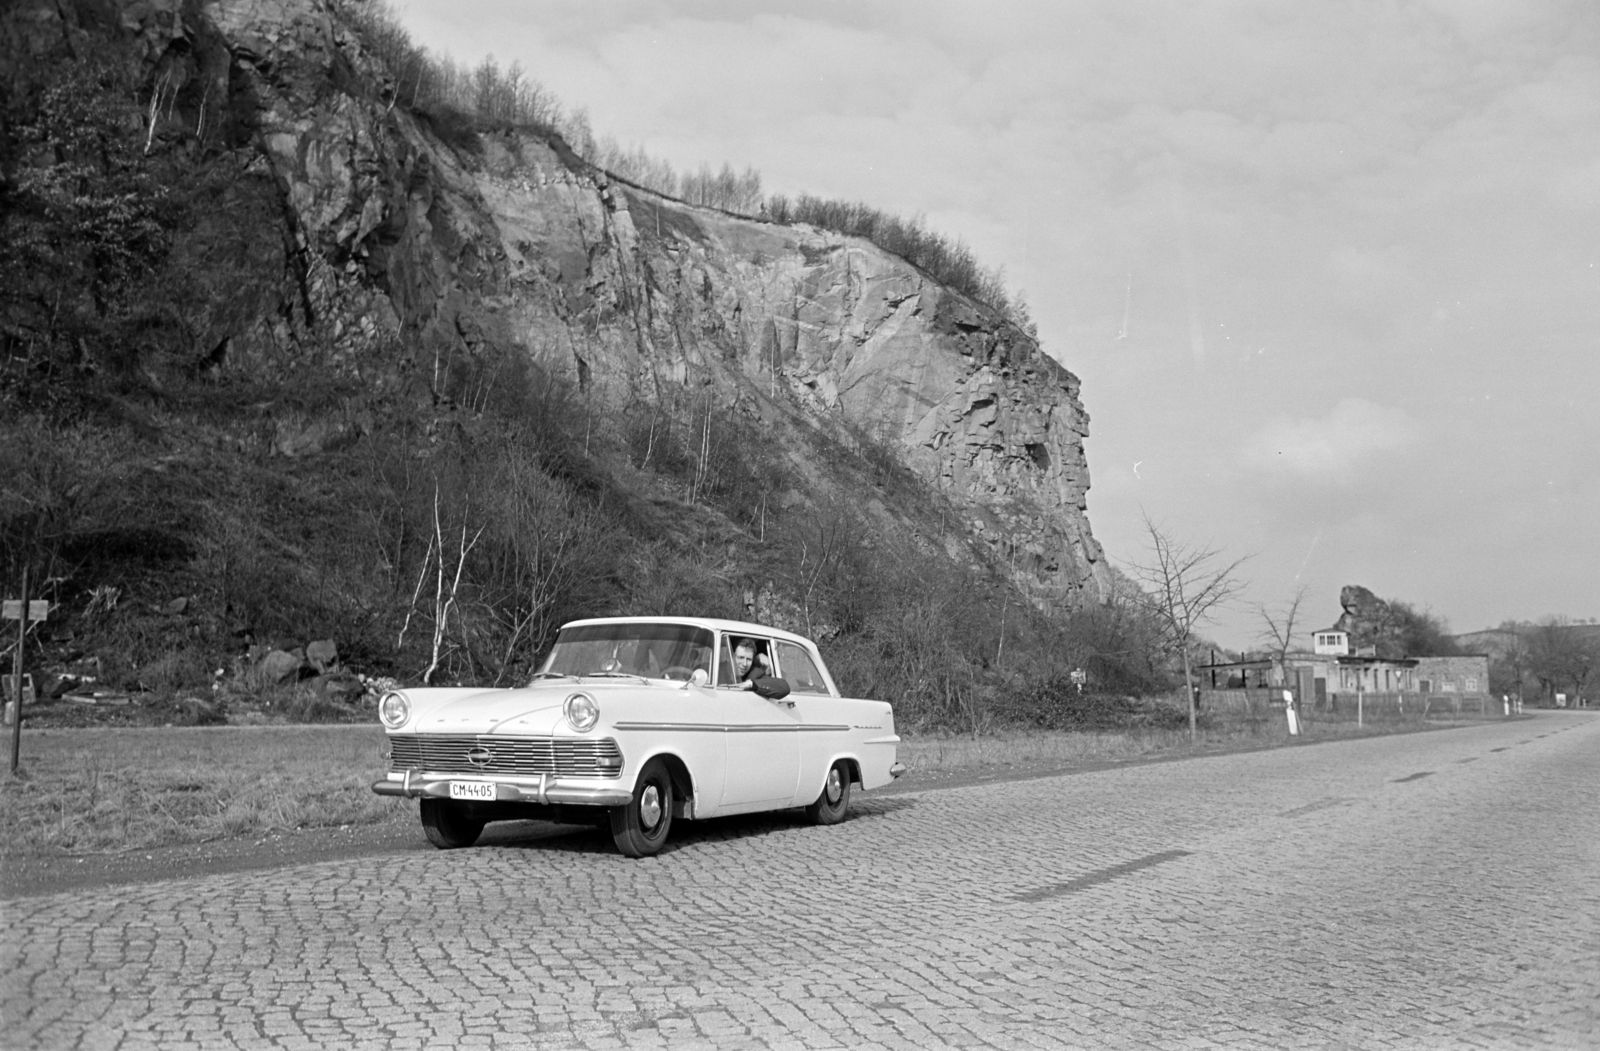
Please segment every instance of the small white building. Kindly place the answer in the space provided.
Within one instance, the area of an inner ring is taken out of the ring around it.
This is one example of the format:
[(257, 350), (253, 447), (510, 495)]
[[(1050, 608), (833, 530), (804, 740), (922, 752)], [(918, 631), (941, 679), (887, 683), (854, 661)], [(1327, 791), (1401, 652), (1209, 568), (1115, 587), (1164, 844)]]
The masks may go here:
[(1346, 656), (1350, 654), (1349, 633), (1337, 628), (1330, 628), (1314, 632), (1314, 641), (1313, 653), (1318, 656)]

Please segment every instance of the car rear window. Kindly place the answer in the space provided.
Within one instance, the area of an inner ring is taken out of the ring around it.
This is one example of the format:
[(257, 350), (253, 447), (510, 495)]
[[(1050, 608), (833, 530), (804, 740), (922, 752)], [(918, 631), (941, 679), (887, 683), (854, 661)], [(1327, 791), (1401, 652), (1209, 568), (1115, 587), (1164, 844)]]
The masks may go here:
[(829, 694), (829, 689), (819, 670), (806, 651), (801, 647), (792, 643), (778, 642), (777, 647), (779, 664), (782, 675), (793, 693)]

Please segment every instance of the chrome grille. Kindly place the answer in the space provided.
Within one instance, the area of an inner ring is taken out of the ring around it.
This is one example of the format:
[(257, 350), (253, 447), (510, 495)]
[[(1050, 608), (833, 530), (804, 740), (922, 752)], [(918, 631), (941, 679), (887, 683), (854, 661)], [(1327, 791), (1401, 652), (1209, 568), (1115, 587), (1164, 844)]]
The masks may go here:
[[(621, 752), (615, 740), (477, 735), (410, 734), (390, 736), (390, 770), (398, 772), (413, 768), (431, 772), (483, 775), (535, 776), (542, 773), (558, 776), (618, 778), (621, 772)], [(596, 762), (604, 757), (616, 763), (602, 769)], [(477, 763), (468, 758), (469, 753), (476, 753)]]

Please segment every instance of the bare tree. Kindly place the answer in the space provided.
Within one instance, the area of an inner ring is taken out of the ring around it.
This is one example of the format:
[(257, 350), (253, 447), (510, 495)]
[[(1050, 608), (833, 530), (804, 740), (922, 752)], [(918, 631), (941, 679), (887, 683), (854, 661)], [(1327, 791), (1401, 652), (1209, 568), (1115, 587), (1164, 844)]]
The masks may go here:
[(1308, 585), (1303, 584), (1297, 588), (1288, 602), (1273, 611), (1263, 604), (1254, 607), (1264, 629), (1259, 638), (1270, 643), (1276, 671), (1287, 680), (1287, 657), (1292, 648), (1296, 626)]
[(1243, 583), (1234, 574), (1246, 559), (1242, 557), (1222, 566), (1220, 552), (1215, 548), (1194, 546), (1176, 539), (1146, 514), (1141, 517), (1151, 545), (1147, 563), (1128, 562), (1130, 574), (1139, 584), (1143, 593), (1142, 601), (1162, 629), (1164, 646), (1180, 658), (1183, 667), (1188, 706), (1191, 741), (1197, 739), (1197, 717), (1190, 645), (1200, 625), (1241, 590)]
[(1552, 616), (1544, 619), (1533, 629), (1529, 643), (1529, 661), (1533, 672), (1539, 679), (1547, 694), (1553, 694), (1569, 684), (1578, 699), (1584, 695), (1589, 678), (1600, 666), (1600, 637), (1585, 630), (1583, 625), (1575, 625), (1567, 617)]

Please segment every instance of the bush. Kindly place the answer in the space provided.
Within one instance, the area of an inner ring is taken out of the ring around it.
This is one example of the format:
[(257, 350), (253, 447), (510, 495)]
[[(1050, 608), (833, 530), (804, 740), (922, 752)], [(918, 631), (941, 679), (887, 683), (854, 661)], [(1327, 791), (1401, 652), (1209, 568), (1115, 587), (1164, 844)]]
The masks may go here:
[(804, 223), (850, 236), (863, 238), (917, 266), (939, 283), (959, 291), (1009, 316), (1012, 308), (1004, 286), (1003, 272), (983, 267), (967, 245), (927, 229), (920, 217), (907, 220), (860, 202), (831, 201), (802, 193), (792, 201), (780, 195), (767, 200), (767, 218), (781, 224)]
[(1091, 731), (1141, 729), (1187, 729), (1187, 712), (1175, 706), (1119, 694), (1096, 692), (1080, 693), (1068, 676), (1057, 674), (1002, 694), (994, 710), (995, 719), (1005, 726), (1057, 731)]

